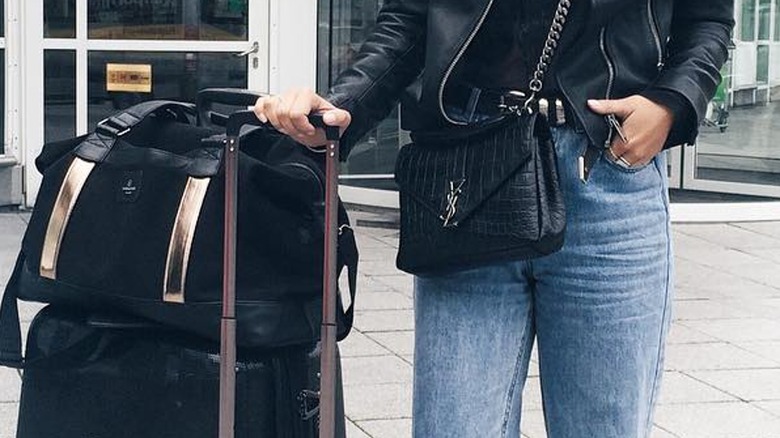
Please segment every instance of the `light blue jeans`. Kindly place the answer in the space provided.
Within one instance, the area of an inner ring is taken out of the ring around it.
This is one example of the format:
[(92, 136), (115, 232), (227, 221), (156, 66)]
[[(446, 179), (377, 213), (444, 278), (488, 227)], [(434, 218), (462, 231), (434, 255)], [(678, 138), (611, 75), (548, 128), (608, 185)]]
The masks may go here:
[(414, 434), (415, 438), (519, 438), (522, 396), (533, 340), (537, 340), (544, 413), (549, 438), (643, 438), (649, 436), (662, 368), (664, 343), (670, 318), (672, 262), (665, 156), (659, 155), (647, 166), (637, 169), (625, 169), (603, 157), (594, 165), (587, 184), (578, 179), (577, 158), (587, 146), (587, 137), (567, 127), (553, 128), (561, 180), (567, 207), (567, 228), (564, 249), (552, 255), (531, 261), (506, 262), (476, 269), (415, 279)]

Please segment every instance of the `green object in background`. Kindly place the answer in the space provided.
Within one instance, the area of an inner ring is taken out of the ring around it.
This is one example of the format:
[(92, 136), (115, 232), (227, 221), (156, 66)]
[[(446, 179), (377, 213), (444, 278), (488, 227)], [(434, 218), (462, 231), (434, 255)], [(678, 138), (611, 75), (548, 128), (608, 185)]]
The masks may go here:
[(727, 99), (728, 94), (728, 90), (730, 83), (730, 67), (727, 62), (721, 70), (721, 74), (722, 78), (717, 88), (714, 96), (712, 100), (715, 103), (720, 103), (725, 104)]
[(229, 12), (239, 13), (244, 11), (246, 9), (247, 1), (245, 0), (228, 0), (227, 8)]

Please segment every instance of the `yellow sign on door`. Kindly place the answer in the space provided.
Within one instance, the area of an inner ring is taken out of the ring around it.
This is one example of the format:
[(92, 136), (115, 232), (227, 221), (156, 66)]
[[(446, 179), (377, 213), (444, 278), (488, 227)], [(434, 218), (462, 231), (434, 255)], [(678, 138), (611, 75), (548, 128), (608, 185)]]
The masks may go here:
[(106, 87), (107, 91), (150, 93), (152, 90), (152, 66), (148, 64), (116, 64), (108, 63), (106, 66)]

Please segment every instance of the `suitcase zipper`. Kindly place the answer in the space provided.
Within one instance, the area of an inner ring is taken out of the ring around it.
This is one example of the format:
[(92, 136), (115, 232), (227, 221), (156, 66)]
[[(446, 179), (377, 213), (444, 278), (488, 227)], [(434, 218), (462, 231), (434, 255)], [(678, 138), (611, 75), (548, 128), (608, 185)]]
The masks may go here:
[(449, 65), (440, 84), (438, 96), (440, 111), (443, 117), (450, 123), (458, 125), (466, 125), (466, 122), (459, 122), (450, 118), (445, 111), (443, 100), (445, 87), (450, 75), (472, 41), (483, 24), (495, 0), (489, 0), (487, 5), (483, 11), (476, 25), (472, 30), (468, 37), (459, 50), (455, 57)]

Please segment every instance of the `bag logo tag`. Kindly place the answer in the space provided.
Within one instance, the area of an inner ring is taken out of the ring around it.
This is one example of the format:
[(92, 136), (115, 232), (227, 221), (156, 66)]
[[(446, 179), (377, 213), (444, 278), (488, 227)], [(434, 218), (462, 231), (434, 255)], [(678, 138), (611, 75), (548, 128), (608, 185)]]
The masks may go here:
[(444, 211), (440, 217), (443, 222), (443, 227), (446, 228), (456, 227), (459, 223), (456, 221), (452, 221), (457, 212), (457, 204), (466, 180), (465, 178), (459, 180), (449, 181), (445, 189), (446, 193), (444, 201)]

